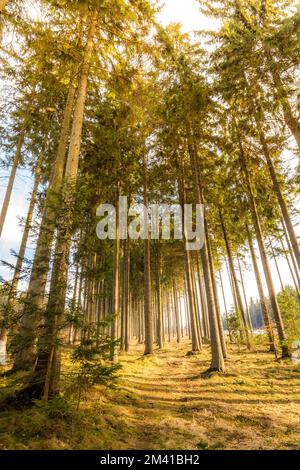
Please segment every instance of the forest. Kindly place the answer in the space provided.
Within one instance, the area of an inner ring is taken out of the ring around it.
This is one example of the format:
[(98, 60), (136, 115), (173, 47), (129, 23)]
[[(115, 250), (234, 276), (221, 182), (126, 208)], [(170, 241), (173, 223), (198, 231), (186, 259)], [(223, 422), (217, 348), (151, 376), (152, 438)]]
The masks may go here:
[[(180, 23), (161, 21), (162, 1), (151, 0), (0, 0), (0, 433), (0, 455), (9, 450), (300, 450), (300, 31), (300, 4), (298, 0), (195, 0), (202, 17), (216, 26), (185, 33)], [(201, 245), (197, 231), (176, 233), (185, 224), (187, 206), (193, 219), (190, 228), (201, 228)], [(122, 224), (125, 198), (127, 206), (127, 225)], [(177, 217), (169, 209), (180, 207)]]

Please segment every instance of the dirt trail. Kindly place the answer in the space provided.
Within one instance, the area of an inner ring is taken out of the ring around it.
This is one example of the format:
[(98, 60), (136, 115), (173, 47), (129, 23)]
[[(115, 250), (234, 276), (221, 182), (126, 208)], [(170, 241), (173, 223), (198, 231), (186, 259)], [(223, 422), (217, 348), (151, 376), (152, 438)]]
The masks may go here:
[(262, 353), (242, 354), (235, 352), (229, 356), (226, 375), (203, 376), (209, 365), (209, 350), (197, 356), (187, 356), (188, 343), (179, 347), (175, 344), (161, 352), (157, 351), (154, 357), (143, 358), (133, 355), (121, 358), (124, 365), (122, 383), (128, 398), (119, 408), (127, 422), (129, 432), (123, 436), (124, 442), (119, 442), (120, 448), (151, 449), (265, 449), (279, 448), (300, 449), (300, 367), (288, 363), (275, 363), (271, 355)]

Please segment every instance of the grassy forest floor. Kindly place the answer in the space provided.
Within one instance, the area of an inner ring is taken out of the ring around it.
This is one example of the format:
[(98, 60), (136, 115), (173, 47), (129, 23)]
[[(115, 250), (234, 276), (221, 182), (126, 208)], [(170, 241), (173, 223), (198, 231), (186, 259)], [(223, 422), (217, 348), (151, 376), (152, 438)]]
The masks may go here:
[[(231, 347), (225, 375), (214, 374), (208, 377), (204, 372), (209, 368), (209, 349), (198, 355), (187, 356), (189, 344), (185, 342), (179, 346), (173, 343), (151, 357), (141, 357), (142, 349), (139, 345), (129, 355), (121, 356), (122, 368), (116, 390), (105, 390), (99, 386), (95, 386), (77, 412), (64, 401), (54, 407), (37, 405), (24, 411), (12, 410), (2, 411), (0, 415), (0, 449), (127, 449), (160, 450), (177, 449), (300, 449), (300, 366), (287, 362), (275, 362), (272, 355), (264, 352), (239, 352)], [(0, 377), (2, 395), (19, 386), (24, 376)], [(64, 355), (64, 367), (66, 372), (70, 367), (67, 350)]]

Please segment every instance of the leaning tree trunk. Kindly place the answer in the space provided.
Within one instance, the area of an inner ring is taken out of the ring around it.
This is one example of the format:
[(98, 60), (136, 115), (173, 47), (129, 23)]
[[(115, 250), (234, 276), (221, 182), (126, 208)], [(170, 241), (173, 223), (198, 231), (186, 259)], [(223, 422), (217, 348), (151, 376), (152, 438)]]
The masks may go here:
[(286, 124), (294, 137), (300, 151), (300, 123), (298, 119), (294, 115), (288, 98), (287, 93), (281, 79), (277, 66), (272, 57), (270, 53), (267, 53), (268, 60), (275, 87), (277, 91), (280, 103), (281, 103), (284, 119)]
[(290, 216), (288, 209), (279, 184), (274, 164), (270, 155), (269, 151), (264, 134), (260, 131), (260, 137), (270, 174), (275, 194), (276, 194), (282, 213), (283, 217), (288, 233), (292, 246), (298, 265), (298, 269), (300, 270), (300, 253), (299, 244), (297, 238)]
[(244, 308), (236, 274), (234, 266), (232, 253), (227, 234), (227, 232), (221, 209), (219, 209), (220, 220), (224, 239), (228, 258), (229, 266), (236, 295), (238, 309), (241, 316), (242, 321), (244, 329), (246, 336), (246, 340), (248, 349), (251, 350), (251, 345), (248, 327)]
[(229, 336), (230, 344), (232, 341), (232, 336), (231, 331), (229, 327), (229, 318), (227, 306), (225, 293), (223, 281), (222, 276), (221, 270), (219, 273), (220, 283), (222, 294), (224, 305), (226, 322)]
[(89, 16), (89, 29), (76, 100), (68, 155), (65, 172), (65, 176), (62, 193), (62, 202), (60, 214), (57, 223), (58, 233), (48, 302), (44, 318), (44, 332), (39, 342), (38, 349), (38, 356), (35, 369), (26, 392), (32, 398), (43, 398), (47, 400), (49, 396), (58, 393), (59, 389), (60, 369), (60, 353), (59, 336), (61, 329), (64, 311), (67, 282), (67, 277), (74, 211), (75, 190), (78, 171), (82, 131), (90, 65), (93, 49), (93, 41), (95, 33), (97, 20), (97, 14), (94, 10)]
[(43, 305), (45, 288), (47, 280), (52, 245), (55, 228), (55, 223), (60, 201), (59, 194), (61, 187), (63, 176), (69, 131), (76, 88), (73, 82), (71, 82), (66, 103), (58, 148), (54, 165), (54, 171), (49, 189), (48, 189), (35, 253), (29, 282), (20, 331), (21, 342), (22, 346), (16, 356), (14, 364), (14, 369), (21, 369), (30, 367), (34, 361), (34, 343), (36, 336), (40, 310)]
[(295, 256), (293, 252), (288, 234), (284, 223), (283, 218), (282, 221), (281, 221), (284, 234), (287, 244), (290, 255), (294, 268), (297, 281), (299, 287), (300, 289), (300, 273)]
[(246, 225), (248, 240), (252, 261), (253, 266), (259, 295), (261, 308), (265, 326), (269, 341), (270, 352), (275, 352), (276, 357), (276, 350), (274, 338), (274, 333), (269, 311), (265, 297), (263, 287), (262, 281), (255, 252), (253, 244), (252, 237), (249, 227)]
[(242, 289), (244, 300), (246, 312), (247, 317), (248, 325), (250, 329), (251, 334), (253, 335), (253, 328), (250, 314), (249, 310), (247, 297), (245, 287), (242, 269), (240, 261), (239, 255), (237, 255), (238, 266), (239, 270), (240, 278)]
[(198, 251), (196, 255), (197, 271), (197, 277), (199, 290), (201, 306), (202, 318), (202, 327), (204, 335), (204, 339), (209, 342), (209, 335), (208, 316), (207, 309), (206, 298), (203, 286), (203, 281), (201, 275), (199, 256)]
[[(36, 165), (34, 181), (31, 197), (26, 220), (16, 264), (14, 271), (14, 274), (10, 288), (8, 300), (7, 305), (9, 313), (10, 311), (15, 297), (17, 293), (18, 285), (21, 276), (23, 263), (26, 249), (32, 221), (34, 209), (36, 202), (38, 188), (40, 181), (42, 166), (44, 159), (45, 147), (39, 157)], [(0, 336), (0, 340), (4, 342), (6, 348), (8, 329), (5, 325), (1, 330)]]
[(250, 174), (248, 169), (246, 157), (238, 131), (237, 135), (239, 147), (239, 156), (242, 168), (244, 172), (246, 185), (250, 204), (250, 208), (258, 244), (261, 258), (269, 294), (272, 309), (275, 320), (282, 353), (282, 357), (291, 357), (287, 343), (287, 339), (282, 318), (275, 291), (272, 278), (269, 262), (263, 237), (263, 234), (258, 214), (256, 203), (254, 196)]
[(282, 251), (285, 257), (290, 273), (293, 280), (294, 286), (297, 293), (299, 299), (300, 299), (299, 282), (296, 277), (297, 276), (297, 272), (296, 271), (296, 276), (293, 269), (293, 267), (291, 264), (288, 251), (287, 251), (282, 238), (280, 238), (280, 240)]
[(21, 160), (23, 144), (24, 144), (25, 136), (28, 126), (28, 118), (25, 118), (25, 120), (19, 134), (15, 155), (14, 157), (9, 179), (4, 199), (0, 216), (0, 237), (1, 237), (9, 205), (11, 197), (13, 187), (15, 180), (17, 170)]
[(252, 96), (246, 76), (244, 75), (246, 87), (247, 87), (252, 105), (253, 113), (256, 125), (258, 136), (267, 165), (275, 194), (276, 194), (286, 227), (297, 262), (300, 271), (300, 248), (290, 216), (286, 202), (281, 190), (275, 167), (263, 129), (264, 113), (261, 104)]

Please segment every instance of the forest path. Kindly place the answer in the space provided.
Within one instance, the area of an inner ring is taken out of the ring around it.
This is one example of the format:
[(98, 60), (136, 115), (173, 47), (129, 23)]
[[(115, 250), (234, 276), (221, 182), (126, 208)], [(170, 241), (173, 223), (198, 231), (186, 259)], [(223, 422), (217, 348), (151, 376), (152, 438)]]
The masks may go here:
[[(226, 374), (204, 375), (210, 364), (210, 352), (207, 346), (199, 355), (186, 355), (190, 349), (190, 343), (185, 340), (179, 346), (174, 340), (161, 351), (156, 350), (153, 356), (143, 357), (143, 345), (132, 345), (131, 352), (120, 356), (122, 367), (118, 387), (114, 389), (105, 389), (99, 385), (90, 389), (81, 404), (80, 411), (75, 412), (74, 405), (68, 404), (61, 398), (46, 406), (39, 405), (23, 410), (11, 410), (0, 412), (0, 449), (38, 449), (121, 450), (138, 449), (142, 450), (239, 449), (300, 449), (300, 366), (288, 361), (275, 362), (272, 355), (264, 352), (240, 352), (230, 346)], [(0, 378), (3, 387), (10, 385), (13, 390), (23, 377)], [(69, 356), (70, 350), (66, 349), (63, 359), (63, 366), (66, 377), (72, 366)]]
[(122, 449), (266, 449), (278, 448), (300, 449), (300, 367), (290, 363), (276, 363), (270, 353), (241, 353), (231, 351), (227, 364), (227, 371), (225, 375), (214, 374), (209, 377), (202, 374), (209, 368), (209, 349), (198, 355), (188, 356), (189, 345), (186, 341), (180, 346), (174, 342), (162, 351), (157, 351), (153, 357), (142, 357), (132, 353), (120, 358), (123, 366), (121, 384), (126, 398), (119, 403), (120, 412), (126, 423), (126, 429), (118, 445)]

